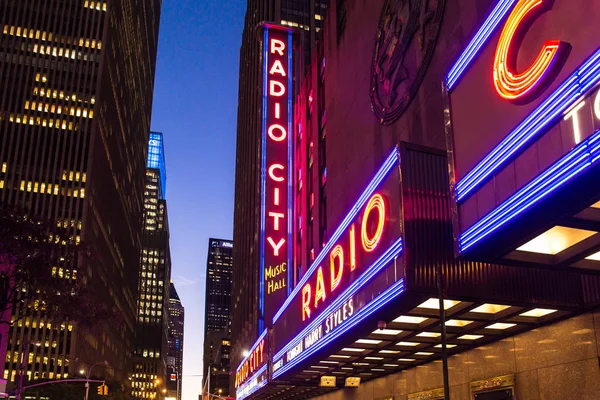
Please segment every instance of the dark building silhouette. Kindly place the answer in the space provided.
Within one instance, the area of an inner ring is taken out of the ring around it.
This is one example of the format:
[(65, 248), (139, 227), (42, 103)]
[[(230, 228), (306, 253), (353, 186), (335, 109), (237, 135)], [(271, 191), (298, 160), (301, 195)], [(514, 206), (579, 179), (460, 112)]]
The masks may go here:
[(204, 365), (203, 370), (207, 378), (210, 368), (210, 389), (212, 393), (227, 395), (229, 391), (229, 355), (231, 328), (231, 310), (233, 242), (225, 240), (210, 238), (208, 251), (205, 308)]
[(171, 263), (169, 241), (169, 230), (166, 199), (166, 171), (164, 154), (163, 133), (151, 132), (148, 147), (148, 156), (144, 196), (144, 224), (142, 236), (142, 249), (140, 259), (136, 337), (132, 382), (133, 387), (132, 394), (133, 398), (162, 398), (166, 382), (166, 361), (168, 345), (168, 302), (170, 287)]
[(107, 359), (112, 368), (94, 372), (126, 383), (134, 346), (138, 268), (141, 240), (146, 148), (150, 126), (161, 0), (92, 1), (88, 0), (8, 0), (0, 3), (0, 196), (0, 202), (26, 209), (33, 215), (48, 219), (53, 227), (50, 235), (61, 232), (76, 243), (85, 242), (95, 249), (94, 257), (82, 258), (77, 264), (57, 265), (56, 276), (61, 279), (77, 279), (96, 290), (99, 300), (118, 312), (120, 323), (99, 322), (93, 330), (86, 330), (68, 321), (50, 321), (42, 315), (24, 320), (13, 327), (10, 333), (8, 351), (11, 356), (5, 364), (4, 377), (14, 386), (23, 340), (41, 341), (42, 346), (33, 348), (26, 372), (29, 380), (75, 377), (80, 369), (76, 358), (90, 364)]
[(168, 341), (169, 348), (167, 354), (168, 378), (168, 396), (181, 400), (182, 392), (182, 375), (184, 335), (184, 309), (173, 282), (170, 283), (170, 291), (168, 311), (169, 324)]
[(248, 350), (260, 333), (259, 326), (262, 319), (259, 308), (260, 259), (261, 171), (261, 159), (257, 155), (261, 154), (262, 138), (262, 90), (263, 58), (261, 52), (262, 45), (256, 35), (256, 29), (259, 23), (265, 21), (295, 28), (303, 34), (297, 35), (298, 43), (304, 50), (298, 54), (294, 53), (298, 70), (308, 69), (317, 47), (328, 1), (324, 0), (295, 0), (269, 1), (248, 0), (240, 54), (236, 174), (234, 221), (234, 270), (232, 304), (232, 347), (231, 351), (233, 374), (241, 361), (244, 350)]

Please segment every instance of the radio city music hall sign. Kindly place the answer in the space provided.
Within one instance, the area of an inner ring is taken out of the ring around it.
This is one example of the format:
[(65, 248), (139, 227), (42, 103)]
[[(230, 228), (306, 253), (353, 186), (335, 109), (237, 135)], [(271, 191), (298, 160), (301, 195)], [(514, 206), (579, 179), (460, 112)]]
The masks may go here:
[(263, 49), (264, 53), (263, 97), (262, 198), (261, 266), (261, 309), (265, 323), (270, 323), (274, 313), (285, 300), (288, 294), (291, 251), (290, 239), (292, 234), (291, 199), (291, 186), (292, 182), (291, 153), (292, 139), (290, 134), (292, 127), (291, 115), (292, 91), (291, 83), (292, 65), (292, 32), (276, 26), (266, 25), (264, 29)]

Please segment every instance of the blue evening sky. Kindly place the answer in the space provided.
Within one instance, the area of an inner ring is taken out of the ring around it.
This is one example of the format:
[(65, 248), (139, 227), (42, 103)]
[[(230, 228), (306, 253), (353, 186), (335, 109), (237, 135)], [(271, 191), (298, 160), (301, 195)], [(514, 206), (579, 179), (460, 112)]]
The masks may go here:
[(171, 237), (172, 277), (185, 308), (183, 400), (197, 400), (201, 390), (204, 300), (208, 241), (209, 237), (232, 239), (234, 178), (235, 174), (235, 149), (239, 55), (246, 0), (163, 0), (152, 125), (152, 129), (164, 133), (167, 173), (167, 199)]

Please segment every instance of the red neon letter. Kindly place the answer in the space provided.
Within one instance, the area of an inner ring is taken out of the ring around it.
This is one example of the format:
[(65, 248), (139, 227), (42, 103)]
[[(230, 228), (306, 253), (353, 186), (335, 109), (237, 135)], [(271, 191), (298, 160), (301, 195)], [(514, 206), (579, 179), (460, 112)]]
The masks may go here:
[(273, 165), (269, 167), (268, 173), (270, 178), (275, 181), (277, 182), (281, 182), (284, 181), (285, 178), (276, 176), (274, 173), (275, 170), (279, 170), (283, 171), (284, 169), (284, 167), (280, 164), (273, 164)]
[[(331, 291), (333, 292), (339, 285), (343, 275), (344, 257), (343, 249), (340, 245), (336, 245), (330, 254)], [(339, 260), (337, 264), (338, 269), (337, 274), (335, 270), (336, 266), (336, 258)]]
[[(269, 94), (273, 96), (280, 97), (284, 95), (286, 91), (285, 85), (277, 81), (271, 80), (269, 84), (270, 86), (269, 90)], [(277, 87), (278, 90), (276, 90), (276, 85)]]
[(311, 310), (310, 310), (311, 288), (310, 284), (307, 283), (303, 288), (302, 291), (302, 316), (303, 322), (306, 318), (306, 317), (310, 318)]
[(552, 66), (553, 62), (569, 48), (567, 44), (558, 40), (546, 41), (536, 60), (528, 69), (521, 73), (516, 73), (517, 45), (512, 44), (516, 36), (523, 35), (527, 24), (533, 21), (538, 14), (550, 6), (551, 0), (520, 0), (511, 13), (500, 36), (495, 55), (493, 76), (496, 89), (501, 97), (510, 100), (515, 100), (529, 93), (541, 83), (546, 73)]
[[(271, 125), (268, 129), (268, 134), (271, 139), (277, 142), (280, 142), (285, 140), (287, 136), (287, 132), (285, 128), (282, 126), (278, 124), (273, 124), (275, 125)], [(279, 136), (275, 136), (275, 131), (279, 131)]]
[(356, 267), (356, 252), (355, 245), (356, 247), (355, 229), (355, 225), (353, 224), (350, 229), (350, 270), (353, 271)]
[(267, 240), (272, 247), (274, 256), (279, 256), (279, 250), (283, 245), (285, 243), (285, 239), (282, 238), (276, 245), (275, 243), (271, 237), (268, 237)]
[(271, 68), (269, 72), (270, 75), (273, 75), (277, 73), (284, 77), (287, 76), (282, 64), (280, 60), (276, 60)]
[(283, 51), (284, 51), (286, 47), (284, 42), (276, 39), (271, 39), (270, 53), (273, 54), (276, 52), (281, 56), (284, 56)]
[(274, 205), (280, 205), (280, 192), (279, 188), (274, 188)]
[(280, 103), (275, 103), (275, 117), (276, 119), (280, 119)]
[(284, 218), (285, 216), (283, 213), (269, 212), (269, 217), (273, 217), (274, 219), (274, 230), (277, 231), (279, 230), (279, 220), (280, 218)]
[[(376, 194), (371, 197), (364, 212), (362, 221), (361, 234), (362, 244), (365, 251), (370, 252), (374, 250), (378, 245), (383, 233), (385, 218), (385, 206), (383, 198), (380, 194)], [(375, 233), (370, 239), (367, 231), (367, 227), (370, 214), (374, 209), (378, 209), (378, 214), (377, 227)]]
[(319, 300), (325, 301), (326, 297), (325, 291), (325, 287), (322, 268), (323, 267), (319, 266), (317, 274), (316, 290), (315, 295), (315, 304), (314, 302), (315, 309), (318, 305)]

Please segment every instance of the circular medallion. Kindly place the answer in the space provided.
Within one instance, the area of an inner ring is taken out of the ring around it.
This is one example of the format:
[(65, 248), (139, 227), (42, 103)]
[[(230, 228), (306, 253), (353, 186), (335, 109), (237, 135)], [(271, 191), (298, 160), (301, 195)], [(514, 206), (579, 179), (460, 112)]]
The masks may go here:
[(416, 94), (422, 82), (435, 50), (442, 22), (446, 0), (386, 0), (382, 10), (376, 40), (371, 73), (371, 102), (373, 111), (381, 124), (388, 125), (394, 122), (403, 114)]

